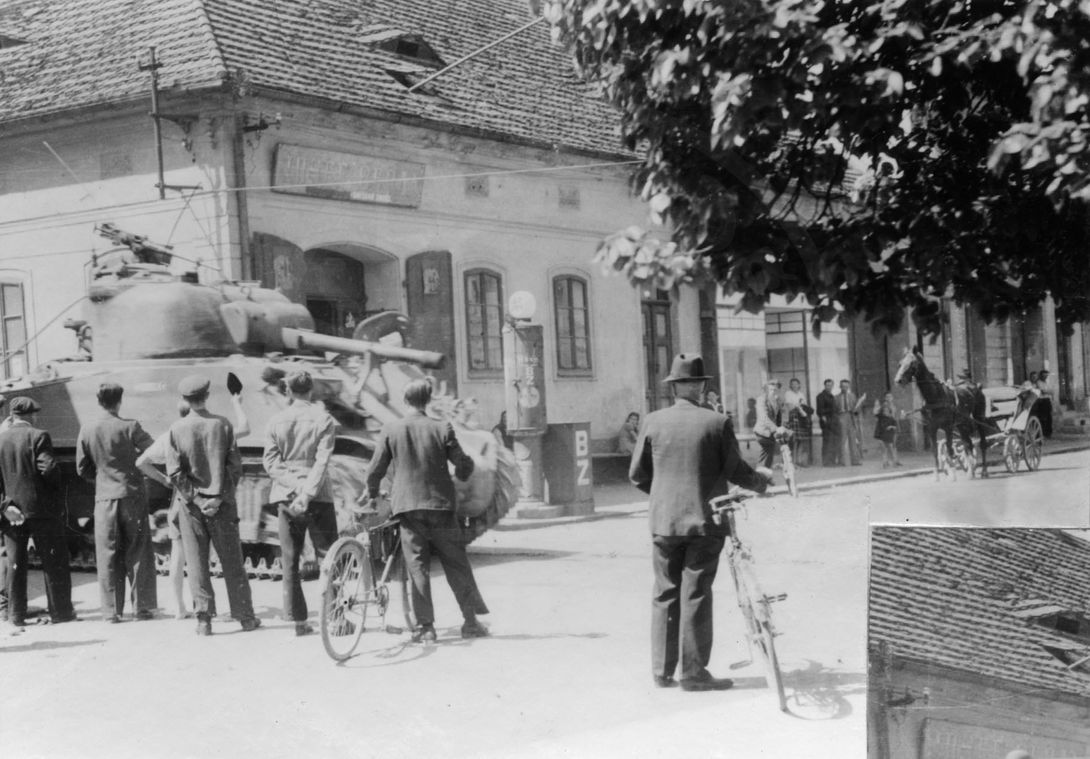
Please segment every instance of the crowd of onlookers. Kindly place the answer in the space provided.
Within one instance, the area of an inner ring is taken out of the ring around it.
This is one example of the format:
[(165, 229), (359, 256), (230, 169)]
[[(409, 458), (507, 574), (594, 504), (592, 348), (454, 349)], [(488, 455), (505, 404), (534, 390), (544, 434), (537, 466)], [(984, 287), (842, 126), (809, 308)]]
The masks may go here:
[[(186, 377), (179, 384), (179, 418), (156, 440), (137, 421), (121, 415), (124, 388), (116, 383), (101, 383), (97, 395), (101, 414), (82, 423), (75, 447), (78, 476), (94, 484), (93, 530), (101, 617), (110, 624), (122, 622), (128, 598), (136, 621), (158, 617), (156, 565), (153, 553), (146, 481), (156, 481), (172, 491), (168, 520), (172, 549), (171, 569), (177, 617), (197, 616), (197, 635), (210, 636), (217, 606), (210, 573), (213, 549), (226, 586), (230, 615), (248, 632), (262, 626), (255, 612), (242, 552), (236, 491), (242, 478), (242, 458), (235, 438), (250, 431), (241, 403), (242, 383), (231, 373), (226, 381), (236, 416), (234, 422), (207, 410), (211, 382), (203, 374)], [(430, 556), (438, 556), (463, 611), (462, 638), (485, 637), (489, 631), (476, 617), (488, 611), (474, 581), (456, 513), (456, 492), (446, 462), (455, 462), (457, 477), (466, 481), (478, 465), (460, 448), (451, 423), (426, 414), (433, 393), (429, 377), (410, 381), (405, 388), (406, 417), (386, 425), (367, 474), (366, 490), (351, 508), (378, 512), (373, 505), (388, 467), (394, 484), (390, 505), (398, 523), (418, 626), (413, 641), (435, 641), (430, 592)], [(7, 631), (15, 634), (30, 623), (64, 623), (78, 620), (73, 604), (63, 499), (56, 493), (58, 470), (49, 432), (34, 426), (41, 406), (28, 396), (10, 399), (10, 418), (0, 426), (0, 535), (0, 615)], [(283, 588), (283, 615), (301, 636), (313, 632), (301, 586), (300, 565), (306, 537), (321, 557), (339, 536), (334, 497), (333, 457), (337, 424), (322, 401), (313, 399), (314, 381), (304, 368), (275, 378), (285, 406), (270, 418), (264, 431), (262, 464), (271, 482), (270, 505), (277, 512)], [(43, 569), (48, 613), (31, 619), (27, 604), (28, 545), (32, 539)], [(188, 575), (191, 605), (183, 603), (182, 571)]]
[[(779, 437), (787, 437), (794, 465), (804, 467), (816, 465), (814, 450), (814, 421), (821, 434), (820, 464), (826, 467), (862, 465), (865, 449), (864, 413), (869, 410), (874, 420), (872, 435), (881, 454), (883, 469), (903, 466), (898, 451), (898, 437), (906, 412), (898, 408), (890, 391), (868, 404), (868, 393), (856, 394), (849, 379), (840, 380), (838, 388), (833, 379), (826, 379), (812, 406), (809, 401), (798, 378), (791, 378), (785, 391), (780, 379), (770, 379), (763, 385), (761, 396), (748, 398), (742, 429), (752, 432), (759, 446), (758, 464), (771, 468), (774, 463)], [(1031, 372), (1023, 387), (1035, 390), (1044, 434), (1050, 437), (1052, 423), (1050, 371)], [(639, 432), (640, 414), (631, 411), (617, 434), (616, 447), (619, 453), (631, 454)], [(732, 417), (731, 411), (725, 411), (716, 392), (708, 390), (702, 405)]]

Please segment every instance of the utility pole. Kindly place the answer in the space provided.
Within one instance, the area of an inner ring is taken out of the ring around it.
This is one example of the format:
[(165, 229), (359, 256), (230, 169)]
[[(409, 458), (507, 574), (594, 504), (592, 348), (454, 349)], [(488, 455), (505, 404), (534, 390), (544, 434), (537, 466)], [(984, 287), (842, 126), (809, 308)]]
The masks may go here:
[(153, 45), (149, 50), (149, 62), (137, 64), (140, 71), (151, 71), (151, 103), (152, 109), (149, 115), (153, 119), (156, 148), (158, 176), (157, 186), (160, 199), (166, 199), (166, 193), (168, 189), (177, 191), (201, 189), (199, 185), (169, 185), (165, 184), (161, 121), (165, 118), (173, 121), (181, 127), (187, 136), (184, 142), (187, 149), (191, 149), (192, 145), (189, 136), (191, 127), (198, 119), (198, 115), (168, 114), (162, 114), (159, 109), (158, 69), (163, 65), (157, 61), (156, 49)]
[(139, 64), (139, 70), (144, 71), (150, 71), (152, 84), (151, 93), (151, 111), (150, 115), (153, 120), (157, 156), (158, 176), (158, 181), (157, 185), (160, 199), (165, 199), (166, 189), (165, 185), (161, 129), (158, 96), (158, 70), (162, 64), (158, 63), (156, 57), (156, 48), (152, 45), (149, 49), (149, 62)]

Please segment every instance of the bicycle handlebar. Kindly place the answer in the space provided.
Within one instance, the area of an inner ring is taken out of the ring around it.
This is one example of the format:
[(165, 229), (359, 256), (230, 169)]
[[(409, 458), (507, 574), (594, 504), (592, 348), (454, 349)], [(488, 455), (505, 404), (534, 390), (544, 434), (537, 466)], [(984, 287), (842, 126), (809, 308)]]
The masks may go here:
[(742, 488), (735, 488), (726, 494), (714, 497), (710, 499), (709, 504), (713, 511), (717, 512), (735, 509), (743, 505), (745, 501), (755, 497), (760, 497), (761, 493)]

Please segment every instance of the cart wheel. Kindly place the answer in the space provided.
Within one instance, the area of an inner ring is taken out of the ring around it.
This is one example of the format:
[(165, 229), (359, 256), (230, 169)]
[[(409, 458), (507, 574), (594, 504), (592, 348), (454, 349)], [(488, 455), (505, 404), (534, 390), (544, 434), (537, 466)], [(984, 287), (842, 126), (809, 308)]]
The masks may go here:
[(1037, 471), (1042, 455), (1044, 435), (1039, 419), (1032, 415), (1028, 420), (1023, 436), (1024, 459), (1027, 467), (1030, 471)]
[(1003, 458), (1004, 464), (1008, 472), (1013, 473), (1017, 472), (1024, 454), (1023, 453), (1021, 441), (1017, 436), (1010, 434), (1005, 438), (1003, 450)]

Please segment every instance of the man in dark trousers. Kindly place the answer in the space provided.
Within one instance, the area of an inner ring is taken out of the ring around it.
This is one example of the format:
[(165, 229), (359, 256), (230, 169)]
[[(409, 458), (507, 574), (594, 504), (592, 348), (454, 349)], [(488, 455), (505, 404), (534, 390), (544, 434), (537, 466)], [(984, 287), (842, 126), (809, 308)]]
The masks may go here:
[(114, 383), (102, 383), (96, 396), (103, 411), (102, 416), (81, 428), (77, 439), (76, 466), (80, 477), (95, 483), (94, 529), (97, 572), (103, 620), (113, 623), (119, 622), (124, 609), (126, 576), (132, 586), (135, 619), (140, 620), (152, 619), (157, 605), (156, 572), (143, 476), (136, 466), (136, 458), (155, 441), (136, 421), (119, 417), (124, 388)]
[(8, 622), (19, 627), (26, 625), (28, 542), (32, 537), (43, 567), (50, 620), (55, 623), (72, 621), (77, 618), (72, 605), (70, 569), (61, 501), (50, 491), (56, 464), (50, 434), (33, 426), (34, 414), (42, 409), (35, 401), (26, 397), (16, 397), (10, 402), (11, 424), (0, 436), (0, 487), (4, 496), (0, 508), (0, 525), (9, 562), (8, 589)]
[(211, 618), (215, 607), (209, 562), (209, 545), (213, 545), (221, 562), (232, 616), (240, 622), (244, 631), (252, 631), (261, 625), (254, 614), (251, 593), (242, 558), (235, 490), (242, 474), (241, 457), (235, 441), (232, 425), (226, 418), (212, 414), (205, 407), (209, 392), (210, 380), (200, 375), (192, 375), (179, 382), (179, 392), (190, 407), (190, 414), (174, 422), (170, 428), (166, 471), (175, 488), (175, 498), (180, 498), (179, 524), (186, 555), (191, 590), (198, 619), (197, 635), (211, 635)]
[(299, 577), (300, 556), (308, 529), (316, 552), (323, 555), (339, 534), (331, 484), (326, 475), (328, 464), (334, 449), (336, 422), (327, 412), (323, 404), (311, 401), (313, 381), (309, 372), (299, 371), (285, 377), (292, 404), (271, 418), (267, 427), (263, 459), (264, 467), (272, 479), (270, 502), (278, 506), (279, 530), (283, 569), (283, 615), (295, 623), (295, 635), (305, 635), (313, 631), (307, 621), (308, 612)]
[(661, 688), (675, 685), (674, 674), (680, 660), (682, 689), (690, 691), (723, 690), (732, 686), (732, 680), (713, 677), (707, 669), (713, 643), (712, 588), (728, 528), (713, 524), (709, 500), (727, 491), (728, 481), (762, 493), (772, 477), (769, 470), (754, 470), (744, 461), (728, 419), (699, 405), (706, 379), (702, 358), (694, 353), (677, 355), (665, 381), (673, 387), (675, 405), (647, 414), (632, 456), (629, 473), (632, 483), (649, 495), (649, 510), (653, 547), (654, 591), (652, 605), (652, 663), (654, 683)]
[(385, 426), (367, 477), (368, 494), (372, 500), (378, 497), (382, 480), (392, 463), (394, 467), (391, 501), (392, 513), (399, 516), (402, 547), (412, 585), (412, 603), (420, 626), (413, 634), (414, 643), (436, 641), (430, 583), (430, 563), (432, 550), (437, 555), (463, 615), (462, 638), (487, 637), (488, 629), (477, 620), (477, 614), (487, 614), (488, 610), (479, 592), (466, 552), (465, 539), (454, 512), (455, 491), (448, 467), (448, 461), (455, 465), (455, 476), (464, 481), (473, 473), (474, 463), (458, 444), (451, 424), (428, 417), (424, 412), (431, 399), (432, 387), (427, 379), (418, 379), (409, 383), (404, 390), (404, 401), (411, 409), (408, 415)]
[(827, 378), (824, 382), (824, 389), (816, 396), (816, 409), (822, 434), (822, 465), (826, 467), (842, 465), (840, 426), (837, 405), (837, 399), (833, 392), (834, 381)]

